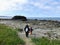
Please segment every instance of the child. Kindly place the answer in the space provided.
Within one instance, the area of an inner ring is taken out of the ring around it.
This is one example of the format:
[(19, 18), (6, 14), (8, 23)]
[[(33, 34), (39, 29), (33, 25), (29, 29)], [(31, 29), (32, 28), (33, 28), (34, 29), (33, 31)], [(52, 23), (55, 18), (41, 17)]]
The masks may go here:
[(32, 31), (33, 31), (32, 27), (30, 27), (30, 35), (32, 35)]

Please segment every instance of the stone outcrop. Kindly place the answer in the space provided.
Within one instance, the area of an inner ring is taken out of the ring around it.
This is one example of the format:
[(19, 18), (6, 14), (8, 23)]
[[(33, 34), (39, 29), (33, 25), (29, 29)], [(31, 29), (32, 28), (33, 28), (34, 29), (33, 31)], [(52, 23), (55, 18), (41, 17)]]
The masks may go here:
[(11, 19), (16, 20), (28, 21), (26, 20), (28, 19), (24, 16), (15, 16)]

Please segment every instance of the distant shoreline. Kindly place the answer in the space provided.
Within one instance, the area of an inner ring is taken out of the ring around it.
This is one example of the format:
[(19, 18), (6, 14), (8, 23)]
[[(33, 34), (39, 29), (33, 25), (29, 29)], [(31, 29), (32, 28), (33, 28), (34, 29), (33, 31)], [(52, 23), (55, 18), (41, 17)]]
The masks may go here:
[[(60, 17), (25, 17), (29, 20), (49, 20), (56, 21), (60, 21)], [(12, 19), (12, 16), (6, 16), (4, 17), (0, 17), (0, 19)]]
[(57, 17), (29, 17), (26, 19), (35, 20), (49, 20), (56, 21), (60, 21), (60, 16), (59, 18)]

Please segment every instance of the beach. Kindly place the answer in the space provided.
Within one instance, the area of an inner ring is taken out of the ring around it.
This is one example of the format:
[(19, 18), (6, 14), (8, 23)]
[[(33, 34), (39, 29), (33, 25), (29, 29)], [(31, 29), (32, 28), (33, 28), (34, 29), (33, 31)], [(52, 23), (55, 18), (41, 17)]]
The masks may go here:
[(26, 21), (14, 20), (0, 20), (0, 23), (3, 24), (4, 24), (11, 27), (15, 29), (17, 28), (18, 29), (22, 29), (24, 33), (24, 30), (23, 30), (26, 24), (30, 24), (28, 25), (31, 26), (33, 29), (33, 35), (32, 33), (31, 37), (49, 37), (50, 34), (50, 38), (60, 38), (60, 22), (56, 21), (46, 20), (37, 20), (39, 21), (35, 20), (33, 21), (29, 20), (31, 21)]

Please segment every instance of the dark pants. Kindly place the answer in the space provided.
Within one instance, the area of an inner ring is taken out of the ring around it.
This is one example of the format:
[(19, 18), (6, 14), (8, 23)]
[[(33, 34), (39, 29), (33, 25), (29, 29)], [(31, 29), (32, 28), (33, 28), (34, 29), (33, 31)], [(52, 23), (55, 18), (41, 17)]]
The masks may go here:
[(27, 32), (26, 32), (26, 36), (27, 38), (29, 33)]

